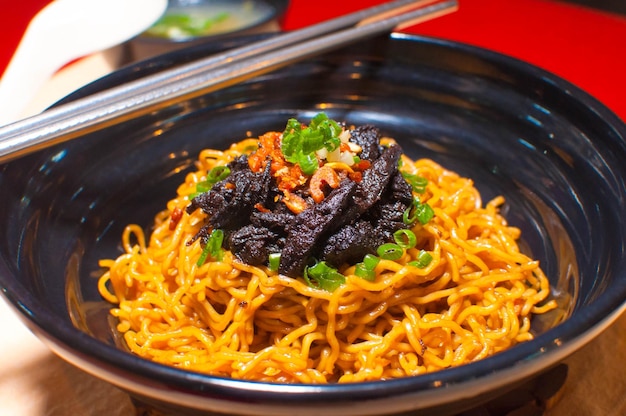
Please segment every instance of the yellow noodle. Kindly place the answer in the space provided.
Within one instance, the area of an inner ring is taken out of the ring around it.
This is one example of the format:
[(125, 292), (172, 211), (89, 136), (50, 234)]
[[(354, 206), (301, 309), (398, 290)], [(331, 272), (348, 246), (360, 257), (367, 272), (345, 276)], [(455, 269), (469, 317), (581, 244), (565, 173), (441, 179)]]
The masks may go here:
[[(144, 358), (198, 372), (243, 379), (295, 383), (357, 382), (416, 375), (476, 361), (532, 338), (530, 323), (532, 314), (546, 313), (556, 305), (547, 299), (550, 293), (549, 282), (536, 261), (521, 253), (516, 242), (521, 230), (509, 226), (498, 210), (505, 200), (499, 196), (484, 206), (472, 181), (447, 170), (428, 158), (414, 161), (403, 156), (402, 170), (428, 178), (426, 192), (419, 197), (433, 208), (436, 216), (427, 224), (413, 226), (419, 247), (407, 250), (399, 261), (381, 260), (375, 269), (376, 279), (370, 282), (354, 275), (354, 265), (339, 270), (346, 276), (346, 282), (332, 293), (308, 286), (302, 279), (293, 279), (261, 267), (242, 264), (227, 251), (220, 261), (207, 261), (199, 267), (196, 263), (202, 251), (199, 240), (189, 244), (205, 221), (200, 209), (190, 214), (185, 211), (198, 182), (205, 180), (208, 171), (256, 148), (257, 139), (246, 139), (223, 151), (207, 149), (200, 153), (196, 172), (189, 173), (164, 211), (157, 215), (148, 242), (141, 227), (129, 225), (121, 236), (124, 254), (113, 260), (102, 260), (100, 264), (106, 269), (97, 286), (104, 299), (116, 305), (111, 311), (130, 351)], [(433, 256), (430, 265), (421, 269), (409, 265), (423, 247)], [(182, 211), (181, 218), (170, 226), (173, 211)]]

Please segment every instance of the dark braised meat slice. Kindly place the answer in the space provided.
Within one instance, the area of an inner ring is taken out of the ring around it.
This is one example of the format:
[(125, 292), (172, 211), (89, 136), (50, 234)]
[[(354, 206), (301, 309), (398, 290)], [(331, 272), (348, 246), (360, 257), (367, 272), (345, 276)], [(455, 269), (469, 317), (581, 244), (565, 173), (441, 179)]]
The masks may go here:
[(378, 246), (387, 241), (374, 233), (375, 229), (373, 225), (367, 221), (361, 220), (353, 224), (349, 224), (341, 228), (329, 237), (321, 253), (320, 258), (330, 264), (339, 266), (345, 263), (354, 264), (362, 260), (366, 254), (373, 254)]
[(407, 228), (403, 221), (403, 213), (409, 206), (397, 201), (384, 201), (371, 209), (377, 214), (372, 213), (371, 218), (378, 232), (384, 234), (386, 240), (389, 241), (392, 237), (393, 233), (397, 230)]
[(372, 164), (371, 168), (363, 172), (362, 180), (359, 182), (355, 198), (355, 202), (361, 212), (364, 212), (380, 199), (388, 184), (398, 171), (398, 162), (402, 152), (400, 146), (393, 145), (384, 149), (379, 159), (375, 160)]
[(296, 215), (289, 212), (282, 213), (269, 211), (270, 212), (253, 211), (250, 217), (250, 224), (239, 229), (231, 233), (226, 240), (226, 247), (230, 250), (243, 262), (250, 265), (261, 265), (266, 263), (270, 254), (275, 253), (280, 253), (284, 245), (287, 234), (287, 229)]
[(267, 260), (270, 253), (278, 253), (282, 249), (277, 245), (281, 242), (279, 235), (266, 228), (250, 224), (239, 229), (231, 233), (226, 240), (226, 248), (230, 249), (242, 262), (251, 265), (257, 265), (264, 264)]
[(394, 145), (387, 148), (385, 148), (380, 158), (372, 162), (372, 166), (363, 172), (362, 180), (358, 184), (351, 204), (348, 210), (342, 214), (346, 217), (340, 222), (344, 225), (351, 222), (370, 209), (374, 204), (380, 200), (390, 181), (394, 177), (398, 171), (398, 161), (402, 151), (399, 146)]
[(199, 195), (193, 199), (186, 211), (190, 213), (200, 207), (208, 216), (209, 224), (214, 228), (230, 230), (240, 228), (250, 223), (250, 216), (256, 204), (264, 204), (269, 197), (272, 178), (269, 165), (264, 171), (257, 174), (246, 168), (239, 168), (243, 165), (239, 159), (235, 163), (229, 164), (232, 173), (225, 179), (215, 184), (210, 191)]
[(379, 232), (383, 232), (388, 238), (397, 230), (403, 228), (407, 228), (403, 221), (403, 213), (411, 206), (413, 198), (411, 187), (398, 170), (391, 180), (388, 187), (378, 202), (362, 216), (376, 226)]
[(377, 246), (393, 240), (393, 233), (398, 230), (407, 228), (403, 221), (403, 214), (412, 202), (412, 193), (411, 188), (398, 171), (391, 180), (381, 199), (367, 211), (353, 224), (349, 224), (341, 228), (329, 237), (322, 251), (320, 258), (338, 267), (343, 264), (354, 264), (360, 261), (367, 254), (375, 254)]
[(380, 132), (376, 127), (369, 125), (356, 127), (354, 130), (350, 130), (351, 136), (350, 141), (360, 146), (362, 150), (359, 155), (360, 159), (372, 161), (377, 159), (380, 157), (382, 149), (379, 143), (380, 139)]
[(407, 205), (411, 205), (413, 201), (413, 193), (411, 185), (406, 181), (398, 169), (391, 179), (390, 187), (391, 195), (389, 195), (388, 199), (394, 201), (399, 201)]
[(279, 271), (283, 274), (294, 277), (300, 276), (307, 262), (314, 253), (317, 243), (332, 230), (341, 224), (342, 215), (351, 201), (356, 188), (356, 183), (349, 180), (343, 180), (339, 187), (333, 190), (321, 203), (311, 206), (297, 215), (288, 230), (288, 235), (282, 251)]
[(264, 227), (269, 229), (282, 235), (286, 235), (288, 227), (289, 227), (296, 215), (289, 211), (281, 213), (272, 211), (266, 212), (254, 211), (250, 218), (251, 223), (260, 227)]
[(228, 165), (229, 169), (230, 167), (231, 172), (243, 171), (244, 170), (249, 170), (248, 158), (247, 155), (240, 155), (231, 161)]

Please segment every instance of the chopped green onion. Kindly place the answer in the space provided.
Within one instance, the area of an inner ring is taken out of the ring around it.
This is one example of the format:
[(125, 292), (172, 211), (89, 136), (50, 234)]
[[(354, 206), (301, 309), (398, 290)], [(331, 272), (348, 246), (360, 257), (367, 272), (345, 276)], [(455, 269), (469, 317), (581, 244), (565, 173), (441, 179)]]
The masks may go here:
[(272, 253), (268, 255), (269, 269), (272, 271), (278, 271), (280, 263), (280, 261), (281, 253)]
[(331, 152), (338, 148), (341, 142), (339, 136), (342, 130), (337, 122), (329, 119), (325, 113), (319, 113), (312, 119), (307, 127), (303, 128), (302, 124), (295, 119), (289, 119), (283, 134), (281, 142), (281, 149), (286, 161), (299, 165), (303, 172), (308, 175), (312, 175), (319, 167), (319, 163), (317, 159), (316, 152), (324, 148)]
[(417, 259), (408, 263), (410, 265), (419, 268), (424, 268), (428, 266), (431, 262), (433, 258), (431, 254), (424, 250), (421, 250), (418, 255)]
[(415, 211), (418, 219), (422, 225), (424, 225), (430, 221), (434, 216), (434, 212), (432, 208), (426, 203), (419, 203), (421, 204), (417, 205)]
[(421, 194), (425, 192), (428, 181), (427, 179), (418, 175), (405, 172), (401, 171), (401, 173), (404, 178), (411, 186), (414, 192)]
[(345, 276), (340, 273), (334, 268), (330, 266), (325, 262), (321, 261), (312, 266), (305, 268), (303, 276), (308, 285), (312, 287), (318, 287), (329, 292), (332, 292), (340, 286), (345, 283)]
[(197, 262), (197, 266), (199, 267), (203, 265), (209, 256), (217, 261), (221, 261), (223, 256), (222, 245), (224, 237), (224, 232), (219, 229), (214, 229), (211, 233), (208, 239), (202, 252), (200, 257)]
[(413, 204), (403, 213), (403, 222), (408, 225), (411, 225), (417, 221), (424, 225), (430, 221), (434, 216), (434, 210), (426, 203), (421, 203), (419, 198), (414, 198)]
[(298, 163), (303, 173), (307, 175), (311, 175), (319, 168), (319, 163), (315, 153), (309, 153), (303, 154), (298, 158)]
[(368, 254), (364, 256), (363, 262), (368, 269), (372, 270), (377, 266), (380, 261), (380, 258), (370, 254)]
[(190, 200), (194, 198), (198, 195), (210, 191), (213, 186), (217, 183), (227, 178), (230, 174), (230, 168), (227, 166), (217, 166), (211, 170), (207, 174), (207, 179), (196, 184), (196, 192), (190, 196)]
[(203, 250), (196, 264), (197, 264), (198, 267), (201, 267), (205, 262), (208, 256), (210, 249), (210, 248), (207, 243), (203, 249)]
[(417, 239), (415, 235), (411, 230), (403, 229), (396, 231), (393, 235), (395, 242), (401, 247), (405, 249), (412, 248), (417, 244)]
[(413, 215), (414, 216), (411, 215), (413, 210), (413, 205), (411, 205), (404, 211), (403, 216), (403, 223), (407, 225), (412, 225), (417, 219), (417, 217)]
[(222, 259), (222, 246), (224, 238), (224, 234), (223, 230), (217, 229), (212, 231), (207, 244), (211, 247), (210, 251), (210, 255), (215, 259), (221, 261)]
[(189, 14), (177, 13), (164, 14), (155, 24), (146, 31), (149, 35), (154, 36), (176, 39), (197, 36), (202, 36), (210, 33), (214, 31), (213, 26), (229, 18), (229, 15), (226, 11), (207, 18), (203, 16), (193, 16)]
[(377, 252), (379, 256), (383, 259), (388, 260), (396, 260), (400, 258), (404, 254), (404, 250), (397, 244), (391, 243), (383, 244), (377, 248)]
[(224, 179), (230, 175), (230, 169), (228, 166), (222, 165), (221, 166), (217, 166), (212, 169), (208, 172), (207, 179), (215, 183), (216, 183)]
[(380, 261), (381, 259), (371, 254), (366, 254), (362, 262), (355, 265), (355, 275), (368, 281), (374, 281), (376, 276), (374, 270)]
[(298, 154), (299, 149), (301, 149), (300, 136), (299, 132), (302, 128), (301, 123), (296, 120), (292, 118), (288, 120), (285, 130), (284, 130), (281, 142), (281, 150), (287, 161), (288, 160)]
[(366, 265), (363, 263), (358, 263), (355, 267), (355, 275), (365, 280), (370, 281), (374, 281), (376, 276), (374, 270), (372, 269), (368, 269)]

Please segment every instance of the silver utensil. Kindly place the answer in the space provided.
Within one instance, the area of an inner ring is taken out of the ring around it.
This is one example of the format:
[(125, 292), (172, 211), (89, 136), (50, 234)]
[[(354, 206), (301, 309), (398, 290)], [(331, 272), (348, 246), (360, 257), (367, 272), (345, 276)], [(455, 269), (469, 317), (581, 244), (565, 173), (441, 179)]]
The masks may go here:
[(341, 47), (359, 40), (406, 27), (455, 11), (459, 7), (456, 0), (437, 2), (430, 0), (398, 0), (292, 32), (196, 61), (177, 68), (150, 76), (53, 108), (42, 113), (0, 128), (0, 162), (4, 162), (77, 137), (84, 134), (182, 101), (218, 90), (324, 52)]

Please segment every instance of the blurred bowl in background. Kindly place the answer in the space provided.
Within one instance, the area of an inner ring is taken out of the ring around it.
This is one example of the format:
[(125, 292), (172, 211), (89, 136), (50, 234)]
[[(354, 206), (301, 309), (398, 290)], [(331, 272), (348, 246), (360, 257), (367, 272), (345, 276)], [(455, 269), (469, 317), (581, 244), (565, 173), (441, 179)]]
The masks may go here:
[(162, 17), (152, 27), (128, 42), (130, 55), (130, 59), (135, 61), (145, 59), (157, 55), (204, 42), (219, 40), (226, 36), (275, 32), (280, 31), (280, 19), (285, 12), (289, 4), (289, 0), (170, 0), (167, 9)]

